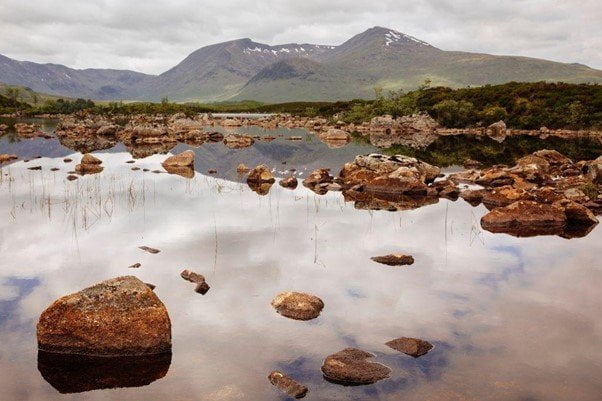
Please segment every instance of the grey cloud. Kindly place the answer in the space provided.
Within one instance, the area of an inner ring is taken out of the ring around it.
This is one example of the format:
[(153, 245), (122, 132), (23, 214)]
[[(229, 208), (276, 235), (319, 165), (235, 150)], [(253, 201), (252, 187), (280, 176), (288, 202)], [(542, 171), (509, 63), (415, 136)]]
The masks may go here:
[(602, 14), (602, 3), (595, 0), (574, 1), (562, 0), (515, 0), (500, 2), (469, 0), (442, 0), (408, 1), (384, 0), (376, 2), (332, 0), (327, 2), (315, 0), (297, 1), (267, 0), (251, 4), (240, 0), (223, 0), (218, 2), (178, 0), (168, 2), (155, 0), (137, 1), (93, 0), (88, 1), (64, 0), (60, 2), (44, 0), (0, 0), (0, 53), (15, 59), (58, 63), (77, 68), (99, 67), (132, 69), (149, 73), (160, 73), (172, 67), (197, 48), (217, 42), (245, 37), (272, 44), (298, 42), (337, 44), (374, 25), (386, 26), (420, 38), (442, 49), (530, 56), (565, 62), (578, 62), (602, 69), (602, 26), (596, 21)]

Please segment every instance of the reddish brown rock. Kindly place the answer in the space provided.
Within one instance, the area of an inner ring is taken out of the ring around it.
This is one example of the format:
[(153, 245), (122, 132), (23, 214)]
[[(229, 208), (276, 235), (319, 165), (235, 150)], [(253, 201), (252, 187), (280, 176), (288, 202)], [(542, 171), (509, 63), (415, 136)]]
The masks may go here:
[(368, 361), (366, 360), (375, 356), (373, 354), (354, 348), (348, 348), (327, 357), (322, 365), (321, 370), (326, 379), (339, 383), (360, 385), (367, 384), (371, 384), (383, 379), (388, 378), (391, 371), (389, 368), (381, 364)]
[(459, 196), (467, 202), (473, 206), (476, 206), (483, 202), (482, 201), (484, 196), (487, 191), (483, 189), (478, 189), (480, 190), (466, 190), (461, 192)]
[(288, 395), (294, 398), (299, 399), (304, 397), (308, 392), (308, 388), (300, 384), (293, 379), (286, 375), (278, 371), (272, 371), (268, 377), (270, 383)]
[(124, 276), (105, 281), (76, 293), (60, 298), (47, 308), (41, 315), (37, 325), (37, 337), (40, 350), (61, 353), (105, 356), (158, 354), (171, 351), (171, 323), (165, 306), (148, 286), (134, 276)]
[(412, 265), (414, 263), (414, 259), (411, 255), (399, 254), (388, 254), (390, 255), (378, 256), (373, 257), (370, 259), (376, 262), (387, 265), (392, 266)]
[(387, 346), (398, 351), (414, 357), (418, 357), (423, 355), (430, 351), (433, 347), (433, 345), (427, 341), (415, 338), (401, 337), (390, 341), (386, 343)]
[(162, 164), (162, 165), (167, 171), (167, 167), (193, 167), (195, 159), (195, 154), (192, 150), (187, 150), (179, 154), (171, 156), (166, 159)]
[(567, 220), (565, 213), (560, 207), (548, 204), (544, 204), (531, 201), (519, 201), (507, 206), (494, 209), (481, 218), (481, 226), (486, 230), (495, 233), (506, 233), (520, 237), (540, 235), (560, 235), (563, 231)]
[(277, 311), (277, 312), (286, 317), (297, 320), (310, 320), (318, 317), (324, 306), (324, 304), (321, 299), (316, 296), (304, 293), (294, 292), (282, 292), (275, 297), (271, 303), (271, 304)]
[(303, 180), (303, 185), (308, 188), (313, 188), (321, 184), (325, 183), (329, 183), (333, 181), (333, 177), (330, 174), (329, 169), (320, 168), (313, 171), (307, 178)]
[(83, 155), (80, 164), (76, 164), (75, 171), (80, 175), (100, 173), (103, 169), (101, 165), (102, 161), (94, 156), (88, 153)]

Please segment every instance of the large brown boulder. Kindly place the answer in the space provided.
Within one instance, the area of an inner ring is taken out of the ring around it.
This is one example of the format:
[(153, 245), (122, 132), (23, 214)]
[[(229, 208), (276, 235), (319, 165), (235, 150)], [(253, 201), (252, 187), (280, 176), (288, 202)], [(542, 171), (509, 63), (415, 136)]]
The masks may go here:
[(322, 372), (327, 379), (338, 383), (359, 385), (366, 384), (371, 384), (383, 379), (388, 378), (391, 371), (389, 368), (381, 364), (368, 361), (366, 360), (375, 356), (373, 354), (354, 348), (348, 348), (328, 356), (325, 360), (321, 368)]
[(545, 204), (532, 201), (518, 201), (507, 206), (494, 209), (481, 218), (481, 226), (486, 230), (495, 233), (506, 233), (520, 237), (540, 235), (558, 235), (563, 232), (567, 219), (563, 209), (555, 205)]
[(39, 349), (44, 351), (60, 353), (105, 356), (158, 354), (171, 351), (171, 322), (164, 304), (146, 284), (131, 275), (107, 280), (73, 294), (60, 298), (43, 311), (37, 325), (37, 337)]
[(322, 300), (316, 296), (304, 293), (294, 292), (282, 292), (275, 297), (271, 303), (271, 304), (277, 311), (277, 312), (286, 317), (297, 320), (310, 320), (318, 317), (324, 306), (324, 304)]
[(171, 156), (166, 159), (162, 164), (163, 168), (170, 167), (190, 167), (194, 166), (195, 157), (195, 153), (191, 150), (187, 150), (179, 154)]
[(76, 165), (75, 170), (78, 173), (82, 175), (89, 174), (95, 174), (100, 172), (104, 169), (101, 165), (102, 161), (89, 153), (85, 153), (82, 158), (80, 164)]

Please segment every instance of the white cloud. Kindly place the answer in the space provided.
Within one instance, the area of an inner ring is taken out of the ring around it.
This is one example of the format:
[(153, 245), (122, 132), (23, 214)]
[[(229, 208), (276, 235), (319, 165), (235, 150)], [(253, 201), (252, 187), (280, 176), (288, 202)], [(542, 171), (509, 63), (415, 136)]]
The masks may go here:
[(516, 0), (501, 2), (489, 2), (470, 0), (427, 0), (423, 2), (391, 0), (376, 2), (332, 0), (328, 2), (315, 0), (297, 1), (267, 0), (251, 4), (238, 0), (224, 0), (217, 2), (201, 2), (190, 0), (159, 1), (73, 0), (54, 1), (46, 0), (0, 0), (0, 54), (22, 60), (58, 63), (77, 68), (99, 67), (131, 69), (148, 73), (160, 73), (172, 67), (197, 48), (222, 41), (246, 37), (272, 44), (292, 42), (306, 42), (324, 44), (338, 44), (372, 26), (385, 26), (415, 36), (443, 49), (531, 56), (566, 62), (578, 62), (602, 69), (602, 27), (597, 20), (602, 14), (602, 3), (596, 0), (575, 1), (541, 0)]

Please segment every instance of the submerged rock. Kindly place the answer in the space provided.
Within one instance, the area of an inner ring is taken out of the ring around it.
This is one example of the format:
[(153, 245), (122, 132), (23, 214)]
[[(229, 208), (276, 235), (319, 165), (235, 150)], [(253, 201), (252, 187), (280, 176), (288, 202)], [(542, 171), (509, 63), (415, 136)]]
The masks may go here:
[(433, 347), (433, 345), (427, 341), (415, 338), (401, 337), (390, 341), (386, 343), (387, 346), (398, 351), (414, 357), (418, 357), (423, 355), (430, 351)]
[(203, 275), (187, 270), (181, 271), (181, 277), (186, 280), (197, 284), (194, 291), (203, 295), (207, 293), (211, 287), (207, 284)]
[(376, 262), (387, 265), (392, 266), (412, 265), (414, 263), (414, 259), (411, 255), (397, 254), (388, 254), (390, 255), (378, 256), (373, 257), (370, 259)]
[(187, 150), (179, 154), (171, 156), (166, 159), (162, 164), (162, 165), (167, 171), (167, 167), (190, 167), (194, 166), (195, 157), (195, 153), (191, 150)]
[(60, 298), (42, 312), (37, 325), (37, 337), (39, 350), (58, 353), (107, 356), (142, 355), (165, 353), (171, 351), (171, 323), (165, 306), (147, 285), (132, 275), (107, 280), (76, 293)]
[(269, 374), (268, 378), (271, 384), (275, 386), (288, 395), (297, 399), (302, 398), (308, 393), (308, 388), (300, 384), (293, 379), (286, 375), (278, 371), (273, 371)]
[(322, 365), (321, 370), (326, 379), (339, 383), (360, 385), (365, 384), (371, 384), (383, 379), (388, 378), (391, 371), (389, 368), (381, 364), (367, 361), (367, 359), (375, 356), (373, 354), (354, 348), (348, 348), (327, 357)]
[(282, 292), (275, 297), (271, 303), (271, 304), (277, 311), (277, 312), (286, 317), (297, 320), (310, 320), (319, 316), (324, 306), (324, 304), (322, 300), (316, 296), (304, 293), (294, 292)]

